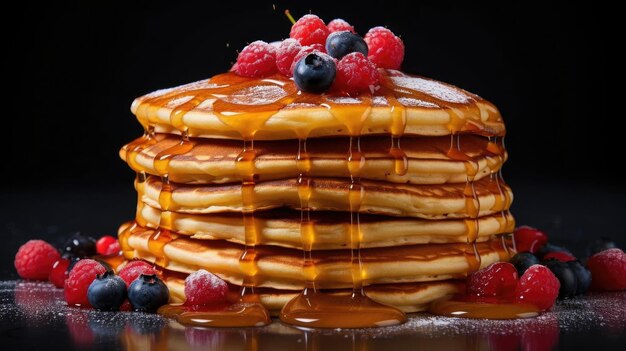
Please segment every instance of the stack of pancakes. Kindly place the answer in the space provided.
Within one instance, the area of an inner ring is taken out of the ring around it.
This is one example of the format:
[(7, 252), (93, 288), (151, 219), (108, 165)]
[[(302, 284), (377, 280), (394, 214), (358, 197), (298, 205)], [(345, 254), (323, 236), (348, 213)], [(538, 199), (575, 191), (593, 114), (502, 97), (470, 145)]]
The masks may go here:
[(506, 235), (512, 232), (515, 223), (508, 211), (513, 195), (500, 176), (500, 169), (507, 157), (502, 140), (506, 130), (498, 110), (490, 103), (457, 87), (387, 69), (382, 72), (380, 89), (357, 97), (340, 97), (299, 92), (293, 82), (280, 74), (263, 79), (242, 78), (230, 73), (171, 89), (157, 91), (135, 100), (131, 109), (145, 129), (145, 135), (121, 148), (120, 155), (137, 174), (135, 185), (138, 195), (136, 220), (122, 225), (119, 234), (125, 258), (150, 260), (162, 268), (173, 300), (184, 300), (184, 276), (204, 268), (235, 286), (253, 286), (267, 309), (275, 313), (306, 286), (336, 292), (362, 285), (368, 297), (408, 312), (423, 310), (431, 301), (460, 291), (460, 279), (478, 268), (509, 257)]

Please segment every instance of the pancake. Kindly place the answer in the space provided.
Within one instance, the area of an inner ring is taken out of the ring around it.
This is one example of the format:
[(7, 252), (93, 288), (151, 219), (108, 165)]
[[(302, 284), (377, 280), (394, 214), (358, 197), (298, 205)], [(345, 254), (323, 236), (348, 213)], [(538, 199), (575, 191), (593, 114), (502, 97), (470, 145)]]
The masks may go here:
[[(405, 174), (400, 175), (393, 172), (396, 159), (390, 155), (391, 141), (389, 137), (363, 137), (360, 142), (360, 148), (365, 160), (361, 173), (363, 179), (382, 180), (395, 183), (436, 184), (465, 182), (467, 177), (465, 161), (452, 159), (449, 154), (451, 140), (449, 136), (439, 137), (402, 138), (401, 147), (407, 157), (407, 168)], [(171, 181), (189, 184), (226, 183), (242, 181), (235, 161), (242, 150), (242, 141), (213, 139), (191, 138), (193, 148), (187, 152), (173, 155), (164, 170)], [(299, 146), (298, 140), (282, 140), (278, 141), (258, 141), (253, 145), (256, 153), (255, 164), (255, 174), (258, 181), (297, 177), (300, 171), (296, 160)], [(327, 138), (323, 139), (308, 139), (306, 149), (311, 165), (309, 175), (315, 177), (349, 177), (347, 155), (349, 148), (349, 138)], [(455, 140), (457, 144), (477, 168), (476, 180), (499, 170), (506, 157), (503, 147), (490, 141), (486, 138), (472, 135), (464, 135)], [(146, 147), (139, 153), (127, 152), (137, 145), (137, 140), (124, 146), (120, 151), (121, 158), (126, 160), (134, 171), (159, 175), (154, 163), (158, 156), (180, 143), (180, 137), (164, 134), (155, 134), (152, 140), (145, 140)]]
[[(363, 214), (360, 218), (360, 247), (364, 248), (437, 243), (466, 243), (468, 227), (464, 220), (439, 220), (435, 221), (412, 218), (389, 217)], [(245, 229), (241, 213), (200, 214), (168, 213), (171, 220), (161, 221), (162, 211), (139, 202), (136, 221), (142, 226), (156, 229), (159, 225), (163, 228), (197, 239), (224, 240), (243, 244)], [(301, 211), (277, 209), (255, 214), (255, 222), (259, 243), (263, 245), (274, 245), (301, 249)], [(317, 212), (310, 215), (315, 235), (314, 250), (325, 249), (340, 249), (349, 247), (351, 222), (349, 213), (341, 212)], [(513, 218), (508, 212), (478, 218), (478, 229), (477, 242), (488, 241), (493, 235), (511, 233), (515, 225)]]
[[(363, 195), (359, 212), (430, 219), (467, 218), (466, 202), (468, 198), (464, 193), (467, 184), (419, 185), (397, 184), (362, 180)], [(168, 210), (183, 213), (214, 213), (234, 211), (239, 212), (243, 211), (241, 184), (211, 185), (186, 185), (172, 183), (172, 192)], [(311, 195), (308, 206), (313, 210), (350, 211), (349, 193), (350, 179), (314, 178), (311, 182)], [(280, 207), (300, 208), (300, 199), (298, 192), (297, 179), (272, 180), (255, 184), (253, 199), (256, 211)], [(479, 216), (489, 215), (509, 208), (513, 193), (504, 183), (500, 183), (503, 194), (500, 194), (497, 184), (486, 177), (473, 183), (478, 202)], [(143, 203), (156, 208), (161, 208), (159, 200), (162, 184), (161, 177), (149, 176), (144, 183), (136, 182), (136, 188)]]
[(160, 90), (136, 99), (130, 109), (146, 129), (153, 128), (156, 132), (178, 134), (184, 133), (191, 137), (268, 140), (299, 139), (314, 137), (372, 135), (380, 134), (437, 136), (468, 132), (484, 135), (504, 135), (505, 129), (503, 121), (496, 107), (482, 98), (456, 87), (430, 79), (410, 75), (394, 70), (381, 70), (381, 86), (373, 95), (363, 94), (355, 98), (335, 97), (324, 94), (313, 94), (299, 91), (292, 80), (280, 74), (273, 75), (263, 79), (252, 79), (238, 76), (232, 73), (221, 74), (208, 79), (170, 89)]
[[(465, 277), (471, 266), (474, 255), (466, 244), (424, 244), (381, 248), (361, 249), (360, 259), (361, 274), (363, 285), (433, 281)], [(128, 246), (132, 250), (124, 250), (124, 254), (127, 259), (143, 259), (150, 262), (156, 262), (166, 269), (184, 273), (191, 273), (199, 269), (206, 269), (232, 284), (241, 285), (245, 273), (239, 263), (245, 247), (241, 245), (219, 240), (196, 240), (173, 234), (173, 239), (161, 245), (149, 247), (150, 237), (154, 234), (154, 230), (128, 223), (120, 227), (119, 233), (122, 247)], [(281, 289), (296, 290), (304, 288), (303, 251), (273, 246), (257, 246), (255, 250), (256, 264), (255, 286)], [(316, 274), (315, 283), (318, 288), (340, 289), (352, 287), (353, 280), (350, 250), (322, 250), (313, 252), (312, 256)], [(485, 242), (474, 245), (481, 258), (480, 267), (508, 258), (507, 252), (498, 239)]]
[[(463, 282), (458, 280), (437, 281), (412, 283), (371, 285), (364, 288), (367, 295), (374, 300), (382, 304), (394, 306), (405, 312), (416, 312), (426, 310), (432, 301), (454, 295), (463, 290)], [(269, 310), (272, 315), (276, 316), (282, 307), (299, 293), (298, 291), (267, 288), (254, 289), (258, 294), (261, 303)], [(172, 274), (165, 271), (164, 280), (170, 291), (171, 302), (185, 302), (184, 284), (185, 274)], [(326, 293), (337, 293), (342, 294), (349, 293), (351, 290), (327, 290)], [(231, 286), (231, 290), (234, 294), (239, 291), (239, 286)]]

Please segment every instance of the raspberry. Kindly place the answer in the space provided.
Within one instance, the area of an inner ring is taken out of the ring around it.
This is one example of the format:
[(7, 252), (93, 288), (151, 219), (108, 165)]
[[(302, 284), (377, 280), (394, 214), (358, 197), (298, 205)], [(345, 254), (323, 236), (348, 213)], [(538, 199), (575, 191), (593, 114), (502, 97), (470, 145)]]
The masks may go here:
[(533, 265), (523, 274), (518, 283), (515, 294), (516, 301), (519, 303), (527, 303), (535, 305), (542, 310), (546, 310), (553, 306), (559, 293), (560, 285), (559, 281), (556, 277), (547, 267), (540, 265)]
[(68, 268), (70, 265), (70, 260), (62, 258), (54, 263), (51, 271), (49, 275), (48, 280), (54, 284), (57, 288), (63, 288), (66, 280), (69, 276)]
[(517, 286), (518, 276), (516, 268), (511, 264), (507, 262), (498, 262), (492, 264), (485, 268), (470, 275), (467, 289), (469, 294), (474, 294), (479, 297), (510, 297), (514, 295)]
[(393, 34), (391, 31), (383, 27), (374, 27), (368, 31), (364, 38), (369, 48), (368, 58), (380, 68), (393, 69), (399, 69), (404, 58), (404, 45), (401, 39)]
[(41, 240), (30, 240), (19, 248), (14, 261), (14, 265), (17, 271), (18, 275), (24, 279), (39, 280), (47, 280), (53, 265), (60, 257), (59, 252), (52, 246), (46, 242)]
[(333, 20), (328, 23), (327, 27), (330, 32), (330, 33), (342, 31), (348, 31), (352, 33), (356, 33), (354, 27), (344, 20), (339, 18)]
[(324, 45), (327, 37), (330, 33), (330, 31), (321, 19), (315, 15), (310, 14), (302, 17), (292, 26), (290, 33), (290, 38), (293, 38), (299, 41), (301, 45), (306, 45), (319, 44)]
[(565, 262), (574, 261), (576, 260), (576, 257), (567, 252), (551, 252), (543, 256), (543, 260), (555, 259), (559, 261)]
[(276, 65), (279, 72), (286, 76), (291, 77), (293, 73), (292, 69), (292, 65), (295, 57), (300, 51), (302, 47), (298, 41), (294, 39), (287, 39), (282, 41), (278, 47), (276, 53)]
[(540, 249), (547, 243), (548, 239), (547, 235), (542, 231), (532, 227), (528, 226), (522, 226), (515, 229), (514, 233), (514, 237), (516, 248), (518, 252), (527, 252), (536, 253)]
[(249, 44), (239, 53), (236, 64), (233, 68), (234, 72), (241, 76), (250, 77), (261, 77), (273, 74), (277, 71), (276, 62), (276, 51), (275, 47), (263, 41), (256, 41)]
[(95, 280), (97, 275), (105, 273), (106, 269), (101, 264), (94, 260), (90, 259), (83, 259), (76, 263), (70, 273), (68, 278), (65, 283), (65, 300), (69, 306), (87, 307), (91, 307), (87, 295), (88, 289), (91, 283)]
[(128, 286), (142, 274), (149, 275), (156, 274), (156, 269), (155, 271), (154, 266), (144, 261), (139, 260), (135, 260), (127, 263), (119, 272), (118, 275), (125, 281), (127, 286)]
[(322, 45), (316, 44), (315, 44), (311, 46), (302, 46), (299, 51), (294, 57), (289, 70), (289, 76), (293, 76), (293, 72), (298, 61), (308, 54), (317, 51), (325, 53), (325, 50)]
[(108, 256), (106, 255), (111, 255), (119, 253), (120, 249), (119, 242), (115, 237), (106, 235), (100, 238), (96, 243), (96, 249), (98, 254)]
[(375, 65), (365, 57), (361, 52), (354, 52), (345, 56), (338, 62), (334, 88), (350, 95), (355, 95), (363, 91), (371, 91), (379, 82), (379, 74)]
[(185, 281), (185, 287), (184, 289), (186, 298), (185, 305), (192, 306), (222, 303), (226, 301), (226, 294), (228, 290), (228, 284), (223, 280), (210, 272), (201, 269), (189, 275)]
[(592, 278), (591, 285), (591, 290), (612, 291), (626, 290), (626, 254), (621, 249), (613, 248), (601, 252), (594, 255), (588, 260), (587, 265), (591, 273)]

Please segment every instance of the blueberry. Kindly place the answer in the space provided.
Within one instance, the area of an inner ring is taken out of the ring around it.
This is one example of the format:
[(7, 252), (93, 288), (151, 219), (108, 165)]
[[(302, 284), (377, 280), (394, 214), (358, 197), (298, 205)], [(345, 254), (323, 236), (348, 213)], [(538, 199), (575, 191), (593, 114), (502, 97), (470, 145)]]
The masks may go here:
[(67, 241), (63, 247), (62, 252), (64, 258), (69, 258), (74, 257), (83, 258), (92, 256), (96, 255), (96, 240), (91, 237), (85, 236), (79, 233), (76, 233)]
[(519, 276), (521, 277), (526, 270), (531, 266), (535, 264), (539, 264), (539, 260), (536, 256), (529, 252), (522, 252), (518, 253), (510, 259), (510, 263), (514, 265), (517, 270)]
[(104, 311), (117, 311), (125, 300), (127, 295), (126, 290), (126, 285), (123, 279), (116, 275), (110, 270), (98, 276), (89, 286), (87, 296), (90, 304), (96, 309)]
[(334, 60), (328, 55), (318, 52), (313, 52), (304, 57), (297, 62), (294, 71), (294, 81), (299, 88), (304, 91), (314, 93), (322, 93), (328, 90), (333, 83), (336, 73), (336, 66)]
[(359, 36), (353, 33), (345, 31), (331, 33), (328, 37), (325, 45), (327, 54), (337, 59), (340, 59), (346, 55), (353, 52), (361, 52), (364, 56), (368, 56), (368, 47), (365, 41)]
[(169, 299), (169, 291), (166, 285), (155, 275), (147, 275), (141, 274), (138, 278), (131, 283), (128, 290), (128, 298), (134, 310), (141, 312), (155, 312), (159, 307), (168, 303)]
[(604, 237), (603, 237), (593, 241), (589, 246), (587, 252), (588, 256), (592, 256), (597, 253), (600, 252), (613, 248), (617, 248), (617, 246), (615, 242), (608, 238)]
[(577, 261), (571, 261), (567, 262), (570, 268), (576, 277), (577, 281), (577, 286), (576, 295), (584, 294), (588, 289), (591, 283), (592, 278), (591, 273), (588, 269), (584, 267), (580, 261), (576, 260)]
[(570, 267), (566, 262), (559, 261), (555, 259), (550, 259), (542, 263), (553, 272), (552, 273), (558, 278), (560, 284), (559, 297), (560, 299), (572, 297), (576, 294), (577, 290), (577, 281), (576, 276)]
[(540, 259), (547, 254), (551, 252), (566, 252), (573, 255), (570, 250), (567, 249), (563, 247), (548, 243), (538, 250), (535, 254)]

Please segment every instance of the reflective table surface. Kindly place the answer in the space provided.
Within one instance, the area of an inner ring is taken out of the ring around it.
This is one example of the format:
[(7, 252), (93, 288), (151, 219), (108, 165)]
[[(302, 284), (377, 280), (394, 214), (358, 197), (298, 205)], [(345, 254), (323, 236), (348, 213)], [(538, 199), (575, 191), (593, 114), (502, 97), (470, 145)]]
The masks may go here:
[(538, 317), (524, 320), (477, 320), (439, 317), (426, 314), (412, 314), (406, 324), (398, 326), (356, 330), (301, 330), (276, 321), (269, 326), (260, 328), (214, 329), (187, 327), (157, 315), (131, 312), (104, 312), (66, 307), (62, 290), (54, 288), (51, 284), (19, 281), (1, 281), (0, 286), (0, 345), (2, 350), (58, 350), (79, 349), (102, 350), (287, 350), (429, 350), (588, 350), (621, 349), (626, 343), (626, 292), (594, 294), (561, 302), (552, 311)]

